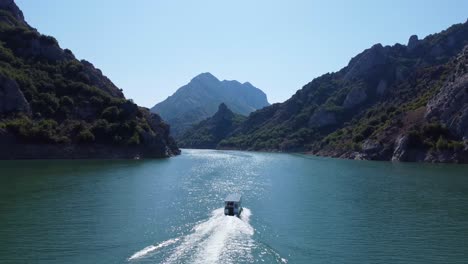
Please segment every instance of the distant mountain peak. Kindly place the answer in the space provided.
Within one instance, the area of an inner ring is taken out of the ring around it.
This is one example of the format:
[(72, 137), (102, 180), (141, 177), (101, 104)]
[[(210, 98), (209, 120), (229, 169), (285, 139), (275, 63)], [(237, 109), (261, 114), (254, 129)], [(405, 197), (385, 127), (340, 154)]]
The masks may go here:
[(199, 74), (195, 77), (187, 84), (178, 89), (175, 93), (162, 102), (155, 105), (150, 111), (160, 114), (170, 125), (175, 136), (180, 136), (193, 125), (205, 119), (214, 115), (217, 111), (225, 108), (234, 113), (245, 115), (269, 105), (267, 98), (265, 93), (248, 82), (242, 83), (236, 80), (225, 80), (221, 81), (209, 72)]
[(219, 79), (214, 76), (214, 75), (209, 72), (205, 72), (198, 75), (193, 78), (192, 81), (198, 81), (207, 82), (205, 81), (212, 82), (219, 82)]

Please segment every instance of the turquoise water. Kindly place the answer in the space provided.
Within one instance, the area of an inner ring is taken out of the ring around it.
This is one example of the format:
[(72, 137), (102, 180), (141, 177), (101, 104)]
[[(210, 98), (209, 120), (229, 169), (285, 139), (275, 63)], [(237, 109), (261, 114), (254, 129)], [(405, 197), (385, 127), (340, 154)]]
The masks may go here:
[[(164, 160), (118, 161), (0, 161), (0, 263), (360, 263), (468, 263), (468, 166), (458, 165), (402, 164), (391, 163), (341, 160), (299, 155), (203, 150), (184, 150), (181, 156)], [(224, 196), (231, 192), (243, 193), (245, 211), (240, 218), (224, 216), (221, 208)]]

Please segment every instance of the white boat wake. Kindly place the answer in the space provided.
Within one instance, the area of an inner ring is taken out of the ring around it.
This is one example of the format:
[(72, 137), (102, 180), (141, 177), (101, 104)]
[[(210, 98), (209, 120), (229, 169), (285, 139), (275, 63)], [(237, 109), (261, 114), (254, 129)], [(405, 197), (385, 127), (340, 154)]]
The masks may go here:
[(173, 247), (162, 262), (167, 264), (176, 263), (235, 263), (239, 262), (246, 263), (254, 262), (254, 258), (252, 252), (256, 245), (253, 239), (254, 229), (249, 223), (251, 214), (250, 209), (244, 208), (240, 218), (231, 216), (224, 216), (224, 208), (220, 208), (212, 211), (210, 218), (195, 225), (189, 234), (178, 238), (168, 240), (158, 244), (147, 247), (133, 254), (128, 260), (131, 261), (146, 257), (151, 253), (157, 253), (157, 251), (172, 245)]
[(230, 263), (240, 256), (245, 258), (251, 257), (250, 250), (253, 244), (252, 237), (254, 233), (254, 229), (249, 223), (251, 213), (249, 209), (245, 208), (240, 218), (224, 215), (224, 208), (213, 210), (211, 217), (206, 221), (199, 223), (192, 229), (192, 233), (183, 238), (182, 242), (166, 260), (164, 263), (176, 263), (182, 260), (186, 260), (192, 263), (219, 263), (221, 259), (223, 263)]
[(177, 238), (175, 239), (170, 239), (156, 245), (152, 245), (145, 248), (139, 251), (134, 254), (129, 258), (128, 259), (129, 261), (144, 257), (150, 253), (162, 248), (169, 246), (179, 241), (179, 239)]

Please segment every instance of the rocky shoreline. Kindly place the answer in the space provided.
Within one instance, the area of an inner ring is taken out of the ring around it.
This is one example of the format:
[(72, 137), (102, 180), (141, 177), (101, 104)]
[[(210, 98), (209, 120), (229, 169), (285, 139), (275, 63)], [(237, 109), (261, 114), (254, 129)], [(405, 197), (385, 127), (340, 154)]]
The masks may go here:
[(0, 145), (4, 151), (0, 151), (0, 160), (29, 159), (141, 159), (166, 158), (179, 155), (180, 151), (177, 147), (174, 142), (166, 142), (162, 140), (152, 145), (145, 146), (143, 145), (129, 146), (102, 144), (51, 144), (23, 143), (18, 141), (11, 135), (7, 135), (0, 133)]
[(0, 160), (13, 160), (22, 159), (26, 160), (33, 159), (142, 159), (165, 158), (180, 154), (180, 152), (174, 152), (169, 149), (161, 150), (152, 148), (128, 147), (101, 145), (74, 145), (70, 144), (64, 145), (36, 144), (17, 144), (13, 145), (2, 146), (12, 150), (8, 152), (0, 152)]
[(307, 154), (325, 157), (329, 157), (345, 159), (358, 160), (390, 161), (395, 162), (407, 162), (430, 163), (445, 163), (468, 164), (468, 146), (464, 149), (456, 152), (447, 150), (443, 151), (420, 149), (405, 149), (407, 150), (396, 149), (394, 153), (388, 152), (378, 153), (367, 152), (349, 151), (329, 150), (331, 149), (317, 151), (305, 152)]

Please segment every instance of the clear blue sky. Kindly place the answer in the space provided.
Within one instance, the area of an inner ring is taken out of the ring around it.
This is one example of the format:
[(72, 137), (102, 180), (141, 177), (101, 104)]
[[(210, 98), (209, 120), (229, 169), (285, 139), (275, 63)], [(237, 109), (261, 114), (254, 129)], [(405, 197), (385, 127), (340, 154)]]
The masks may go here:
[(137, 1), (119, 0), (16, 0), (28, 22), (42, 33), (56, 37), (62, 47), (71, 49), (78, 58), (88, 60), (103, 71), (116, 85), (123, 89), (127, 98), (132, 98), (140, 105), (150, 107), (164, 99), (200, 72), (211, 72), (220, 79), (248, 81), (266, 92), (271, 103), (285, 101), (299, 89), (314, 78), (328, 72), (336, 71), (345, 66), (352, 57), (376, 43), (387, 45), (406, 43), (410, 35), (417, 34), (420, 38), (442, 30), (455, 23), (466, 22), (468, 15), (468, 0), (446, 0), (442, 1), (406, 0), (380, 1), (372, 0), (342, 1), (320, 0), (240, 0), (234, 1), (212, 0), (185, 1), (177, 0), (141, 0)]

